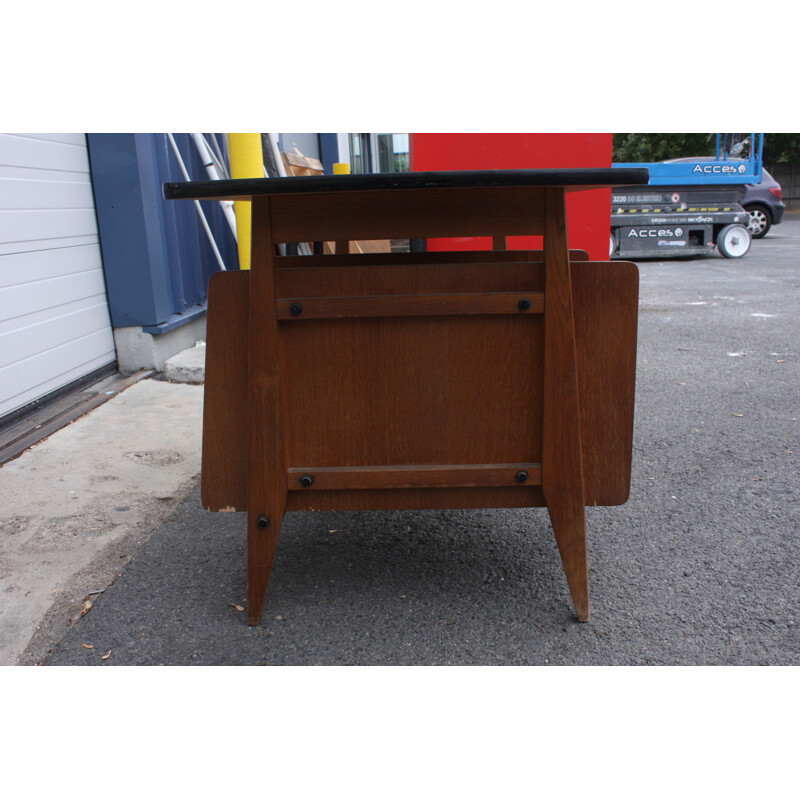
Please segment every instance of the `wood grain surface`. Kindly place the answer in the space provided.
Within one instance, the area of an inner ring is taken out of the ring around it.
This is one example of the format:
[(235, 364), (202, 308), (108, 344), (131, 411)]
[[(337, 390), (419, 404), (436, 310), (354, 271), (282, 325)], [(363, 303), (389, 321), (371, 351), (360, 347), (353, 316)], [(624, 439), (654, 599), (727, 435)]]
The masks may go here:
[[(544, 416), (542, 458), (542, 488), (577, 615), (580, 621), (589, 621), (589, 595), (586, 541), (580, 406), (570, 268), (567, 246), (565, 201), (563, 188), (547, 188), (546, 193), (545, 276), (545, 297)], [(594, 398), (586, 398), (586, 403), (594, 402)]]
[(279, 298), (276, 302), (278, 319), (301, 322), (310, 319), (333, 319), (379, 317), (440, 316), (455, 315), (526, 314), (542, 313), (544, 309), (544, 295), (539, 292), (502, 292), (476, 293), (389, 295)]
[(465, 189), (457, 191), (447, 189), (410, 189), (399, 192), (341, 192), (325, 194), (285, 194), (272, 197), (271, 226), (275, 242), (334, 241), (369, 239), (446, 237), (453, 236), (532, 235), (542, 233), (544, 190), (537, 187), (510, 187), (504, 188)]
[[(286, 504), (285, 475), (287, 466), (284, 442), (284, 419), (281, 406), (281, 364), (278, 350), (274, 344), (280, 340), (275, 301), (275, 246), (269, 232), (270, 198), (258, 198), (253, 201), (252, 252), (252, 268), (250, 273), (249, 310), (248, 375), (247, 390), (248, 398), (247, 561), (247, 622), (252, 625), (257, 624), (260, 618)], [(238, 342), (237, 347), (245, 350), (245, 342)]]
[[(594, 400), (580, 405), (585, 504), (590, 505), (619, 505), (628, 499), (633, 422), (638, 271), (632, 262), (572, 262), (572, 285), (579, 394)], [(250, 276), (248, 272), (215, 273), (210, 284), (206, 368), (202, 485), (204, 506), (212, 510), (244, 510), (247, 506), (247, 354)], [(521, 286), (544, 289), (541, 252), (531, 251), (532, 261), (519, 268), (520, 250), (502, 254), (514, 261), (491, 269), (497, 253), (417, 254), (409, 266), (407, 254), (374, 254), (359, 266), (346, 268), (353, 274), (347, 281), (339, 269), (296, 266), (298, 262), (319, 257), (285, 257), (275, 261), (294, 265), (276, 272), (276, 283), (281, 294), (339, 292), (347, 284), (354, 291), (405, 291), (421, 282), (423, 290), (442, 290), (462, 282), (465, 290), (488, 285), (517, 289)], [(545, 504), (540, 488), (528, 485), (509, 489), (488, 486), (480, 503), (464, 489), (408, 489), (399, 497), (391, 497), (384, 491), (309, 491), (289, 495), (287, 509), (301, 509), (533, 507)], [(340, 419), (348, 418), (341, 380), (333, 368), (330, 386), (318, 377), (314, 392), (286, 391), (303, 405), (294, 414), (300, 420), (309, 418), (312, 431), (326, 428), (314, 410), (318, 397), (332, 396), (326, 402), (339, 408)], [(428, 320), (426, 343), (442, 357), (441, 342), (437, 346), (436, 320)], [(347, 379), (348, 392), (356, 394), (356, 409), (365, 410), (364, 396), (373, 390), (353, 388), (353, 379)], [(313, 368), (322, 355), (312, 352), (302, 357), (302, 347), (284, 350), (284, 359), (299, 349), (302, 362)], [(339, 466), (335, 452), (329, 452), (327, 461), (294, 461), (288, 465)], [(355, 320), (352, 324), (366, 324), (385, 329), (393, 320)], [(411, 384), (424, 381), (425, 373), (411, 365)], [(436, 392), (428, 395), (428, 415), (437, 412)], [(462, 357), (461, 370), (480, 366), (480, 347), (476, 363)], [(504, 407), (486, 400), (489, 418)], [(537, 456), (519, 460), (534, 463), (540, 459), (539, 449), (529, 448)], [(365, 337), (374, 348), (383, 333)], [(347, 364), (352, 357), (344, 346), (339, 356)], [(419, 256), (434, 262), (429, 272)], [(503, 276), (500, 284), (494, 283), (497, 272)], [(440, 442), (435, 425), (428, 426)], [(349, 460), (356, 467), (368, 462)], [(511, 322), (526, 324), (533, 319), (517, 320)], [(372, 363), (379, 366), (381, 359), (375, 356)], [(341, 436), (348, 429), (340, 423)], [(377, 434), (385, 442), (385, 430)], [(483, 363), (492, 355), (484, 352)], [(365, 265), (374, 259), (374, 269)]]

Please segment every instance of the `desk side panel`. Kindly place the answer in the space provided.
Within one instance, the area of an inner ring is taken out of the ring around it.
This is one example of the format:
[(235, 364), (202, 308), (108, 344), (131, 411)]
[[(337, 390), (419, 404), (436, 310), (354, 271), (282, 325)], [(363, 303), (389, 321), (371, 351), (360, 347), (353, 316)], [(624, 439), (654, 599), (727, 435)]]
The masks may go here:
[(248, 432), (248, 406), (247, 383), (248, 379), (249, 301), (250, 271), (231, 271), (212, 274), (209, 284), (203, 422), (201, 488), (202, 503), (209, 511), (245, 511), (247, 506)]
[(571, 265), (582, 439), (582, 454), (584, 478), (584, 499), (586, 505), (621, 505), (627, 501), (630, 487), (634, 409), (638, 306), (638, 267), (630, 261), (575, 263)]

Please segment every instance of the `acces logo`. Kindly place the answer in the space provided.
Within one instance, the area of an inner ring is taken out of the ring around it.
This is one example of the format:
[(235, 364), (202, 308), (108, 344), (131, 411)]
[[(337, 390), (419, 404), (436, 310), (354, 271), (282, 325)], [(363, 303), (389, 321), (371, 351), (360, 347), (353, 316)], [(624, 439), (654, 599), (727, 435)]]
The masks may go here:
[(744, 174), (747, 170), (747, 166), (743, 163), (738, 165), (732, 164), (696, 164), (692, 170), (692, 174), (700, 173), (703, 174)]
[(655, 228), (647, 229), (631, 229), (626, 238), (660, 238), (681, 237), (683, 234), (683, 229), (679, 227), (674, 229), (659, 229)]

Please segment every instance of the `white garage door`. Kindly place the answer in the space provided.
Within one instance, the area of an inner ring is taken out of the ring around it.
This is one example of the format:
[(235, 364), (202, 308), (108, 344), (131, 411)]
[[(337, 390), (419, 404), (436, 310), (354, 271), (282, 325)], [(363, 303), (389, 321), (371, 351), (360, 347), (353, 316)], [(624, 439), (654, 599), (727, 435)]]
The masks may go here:
[(116, 360), (104, 281), (85, 134), (0, 134), (0, 418)]

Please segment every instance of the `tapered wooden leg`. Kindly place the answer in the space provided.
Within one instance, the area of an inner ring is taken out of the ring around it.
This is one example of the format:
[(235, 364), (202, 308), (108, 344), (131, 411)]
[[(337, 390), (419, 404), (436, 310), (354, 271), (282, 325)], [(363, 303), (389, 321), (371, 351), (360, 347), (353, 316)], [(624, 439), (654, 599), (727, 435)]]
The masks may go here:
[(286, 506), (286, 465), (280, 413), (280, 333), (277, 321), (274, 278), (275, 268), (275, 251), (270, 228), (269, 198), (258, 198), (252, 202), (253, 215), (250, 296), (248, 383), (249, 458), (248, 465), (247, 616), (248, 625), (256, 625), (260, 620), (280, 529)]
[(547, 188), (546, 193), (546, 214), (544, 248), (545, 266), (545, 352), (544, 375), (544, 423), (542, 465), (542, 487), (578, 619), (585, 622), (589, 620), (589, 597), (579, 403), (569, 257), (567, 237), (564, 192), (562, 188)]
[(247, 624), (257, 625), (261, 617), (282, 521), (283, 511), (271, 515), (248, 512), (247, 561)]
[(571, 498), (552, 494), (547, 499), (547, 506), (577, 617), (580, 622), (588, 622), (590, 617), (588, 571), (585, 523), (585, 509), (583, 505), (583, 498)]

